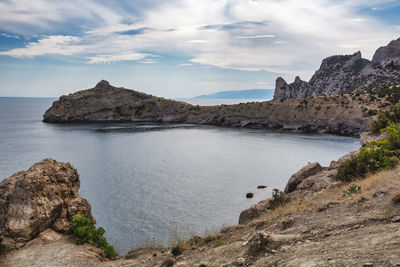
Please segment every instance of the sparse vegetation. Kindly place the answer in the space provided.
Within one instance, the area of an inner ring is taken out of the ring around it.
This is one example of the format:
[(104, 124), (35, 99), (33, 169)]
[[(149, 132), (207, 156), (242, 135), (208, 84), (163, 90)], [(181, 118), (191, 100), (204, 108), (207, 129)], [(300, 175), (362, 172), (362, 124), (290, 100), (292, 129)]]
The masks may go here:
[(344, 190), (343, 189), (343, 193), (342, 196), (345, 197), (350, 196), (355, 194), (359, 194), (361, 191), (361, 187), (356, 185), (351, 185), (348, 189)]
[(271, 209), (275, 209), (278, 207), (283, 206), (287, 203), (289, 202), (289, 198), (285, 195), (286, 194), (278, 189), (273, 189), (272, 195), (272, 199), (269, 202), (269, 206), (270, 204)]
[(180, 244), (176, 244), (178, 245), (172, 247), (171, 252), (171, 254), (175, 257), (176, 257), (182, 254), (183, 253), (183, 249), (181, 245)]
[(85, 243), (98, 246), (100, 248), (104, 251), (106, 257), (110, 259), (115, 259), (118, 255), (113, 246), (111, 246), (103, 235), (106, 231), (101, 227), (96, 229), (94, 221), (93, 221), (86, 217), (82, 215), (74, 215), (72, 220), (66, 233), (73, 235), (75, 243), (79, 245), (85, 244)]

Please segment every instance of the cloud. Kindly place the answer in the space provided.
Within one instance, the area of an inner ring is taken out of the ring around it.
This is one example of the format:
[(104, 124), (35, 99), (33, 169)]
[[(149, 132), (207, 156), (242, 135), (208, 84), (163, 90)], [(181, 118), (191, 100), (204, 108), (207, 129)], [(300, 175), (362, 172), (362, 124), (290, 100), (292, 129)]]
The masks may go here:
[[(129, 54), (124, 54), (104, 55), (100, 55), (91, 57), (87, 57), (89, 60), (88, 64), (93, 64), (110, 63), (120, 61), (136, 61), (141, 60), (151, 55), (146, 54), (134, 53), (133, 53), (127, 53)], [(154, 63), (156, 62), (146, 61), (141, 61), (141, 63)]]
[(20, 39), (20, 36), (16, 35), (11, 35), (3, 33), (1, 33), (0, 36), (6, 37), (7, 38)]
[(205, 40), (189, 40), (191, 41), (187, 41), (187, 43), (209, 43), (209, 41)]
[(241, 39), (253, 39), (268, 38), (275, 38), (275, 35), (257, 35), (253, 36), (236, 36), (236, 38)]
[[(0, 2), (0, 30), (14, 34), (37, 34), (41, 36), (38, 41), (30, 42), (23, 47), (0, 52), (0, 54), (15, 57), (32, 57), (44, 55), (78, 56), (91, 64), (106, 63), (130, 60), (144, 63), (157, 62), (146, 58), (155, 55), (179, 54), (189, 59), (189, 62), (231, 69), (259, 71), (264, 70), (291, 77), (298, 73), (305, 75), (304, 79), (308, 79), (319, 65), (322, 58), (335, 54), (350, 54), (360, 49), (365, 56), (370, 58), (377, 47), (384, 45), (397, 36), (399, 27), (389, 27), (376, 18), (360, 13), (360, 9), (379, 7), (395, 3), (395, 0), (314, 0), (306, 1), (292, 0), (270, 1), (224, 0), (182, 1), (151, 1), (140, 4), (128, 1), (125, 5), (111, 4), (107, 1), (99, 2), (91, 0), (83, 1), (73, 0), (57, 3), (46, 0), (11, 0)], [(78, 29), (76, 34), (69, 33), (59, 34), (62, 29), (74, 30)]]
[(56, 35), (42, 38), (37, 42), (31, 42), (26, 45), (26, 47), (20, 48), (16, 48), (6, 51), (0, 52), (0, 55), (3, 55), (20, 58), (30, 58), (41, 55), (73, 55), (81, 52), (85, 50), (85, 45), (80, 45), (80, 37), (70, 36), (66, 36)]
[(194, 64), (188, 63), (181, 63), (183, 64), (179, 64), (176, 66), (183, 67), (187, 66), (191, 66)]

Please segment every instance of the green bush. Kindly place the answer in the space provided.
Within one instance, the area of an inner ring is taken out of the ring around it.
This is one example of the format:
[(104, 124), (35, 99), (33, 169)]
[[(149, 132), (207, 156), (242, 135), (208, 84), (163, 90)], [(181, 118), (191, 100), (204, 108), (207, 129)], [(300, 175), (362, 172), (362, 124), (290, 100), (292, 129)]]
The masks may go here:
[(379, 113), (378, 118), (374, 120), (372, 120), (370, 124), (371, 132), (376, 133), (380, 133), (381, 130), (388, 126), (391, 122), (394, 123), (400, 123), (400, 104), (396, 104), (396, 105), (391, 106), (390, 110)]
[(182, 254), (183, 252), (183, 247), (182, 249), (181, 245), (177, 244), (176, 246), (172, 247), (171, 252), (174, 257), (176, 257)]
[(67, 233), (72, 235), (76, 238), (74, 239), (76, 244), (81, 245), (87, 243), (92, 245), (96, 245), (104, 251), (106, 257), (110, 259), (115, 259), (118, 255), (113, 246), (111, 246), (103, 235), (106, 231), (101, 227), (96, 229), (94, 221), (93, 221), (86, 217), (81, 215), (74, 215), (67, 231)]
[(344, 190), (343, 191), (343, 197), (351, 196), (351, 195), (360, 193), (361, 191), (361, 187), (356, 185), (351, 185), (348, 189)]
[(287, 196), (286, 196), (284, 192), (283, 192), (278, 189), (273, 189), (272, 196), (273, 197), (269, 202), (270, 207), (271, 209), (275, 209), (280, 206), (284, 206), (289, 200)]
[(381, 131), (387, 133), (387, 136), (378, 141), (373, 141), (369, 142), (362, 148), (358, 154), (340, 164), (338, 170), (336, 177), (338, 180), (345, 181), (351, 181), (358, 178), (363, 178), (369, 173), (374, 173), (381, 170), (390, 169), (397, 165), (400, 152), (400, 124), (394, 124), (392, 123)]

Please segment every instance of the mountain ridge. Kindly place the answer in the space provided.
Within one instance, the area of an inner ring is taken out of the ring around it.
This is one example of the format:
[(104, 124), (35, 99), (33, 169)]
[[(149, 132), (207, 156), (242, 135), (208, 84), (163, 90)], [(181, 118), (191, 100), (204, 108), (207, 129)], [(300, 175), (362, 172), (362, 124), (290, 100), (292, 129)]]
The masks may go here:
[(328, 57), (322, 60), (320, 67), (308, 82), (302, 80), (297, 76), (294, 82), (289, 84), (281, 77), (277, 77), (275, 86), (274, 99), (305, 98), (315, 96), (351, 93), (362, 91), (376, 87), (393, 85), (400, 83), (400, 39), (391, 41), (388, 45), (378, 48), (373, 57), (372, 61), (362, 58), (360, 50), (351, 55), (337, 55)]

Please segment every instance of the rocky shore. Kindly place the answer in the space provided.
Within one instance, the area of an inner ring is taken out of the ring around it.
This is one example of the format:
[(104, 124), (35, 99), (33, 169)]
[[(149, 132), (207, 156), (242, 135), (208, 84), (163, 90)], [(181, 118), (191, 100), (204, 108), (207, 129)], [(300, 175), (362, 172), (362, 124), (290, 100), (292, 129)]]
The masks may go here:
[(101, 81), (94, 88), (76, 92), (67, 96), (62, 96), (45, 112), (43, 121), (51, 123), (98, 122), (153, 122), (203, 124), (230, 127), (241, 127), (271, 129), (281, 131), (312, 133), (325, 133), (352, 136), (358, 136), (368, 129), (368, 122), (377, 111), (382, 109), (385, 98), (374, 100), (367, 94), (356, 97), (348, 95), (323, 96), (304, 99), (291, 99), (287, 100), (245, 103), (233, 105), (205, 106), (195, 106), (182, 102), (165, 99), (149, 95), (132, 90), (112, 86), (106, 81)]
[(343, 197), (342, 191), (350, 185), (334, 180), (338, 165), (352, 154), (348, 154), (337, 161), (332, 161), (329, 167), (322, 167), (317, 162), (306, 165), (290, 178), (285, 189), (285, 196), (291, 200), (285, 206), (271, 208), (273, 198), (262, 201), (241, 213), (238, 225), (226, 227), (206, 237), (195, 236), (183, 244), (183, 253), (178, 256), (171, 255), (171, 249), (154, 245), (135, 249), (114, 261), (105, 259), (99, 249), (90, 245), (79, 246), (74, 244), (71, 236), (64, 234), (73, 215), (79, 213), (93, 219), (89, 203), (78, 195), (79, 183), (79, 174), (69, 163), (63, 163), (50, 159), (41, 160), (26, 171), (19, 172), (0, 182), (0, 223), (1, 249), (0, 266), (204, 266), (378, 266), (399, 266), (400, 233), (398, 229), (400, 220), (400, 204), (393, 201), (395, 195), (400, 193), (400, 167), (390, 171), (384, 171), (357, 182), (362, 188), (362, 193), (349, 197)]

